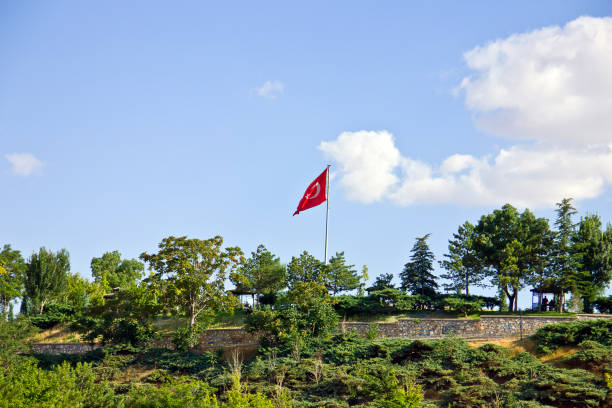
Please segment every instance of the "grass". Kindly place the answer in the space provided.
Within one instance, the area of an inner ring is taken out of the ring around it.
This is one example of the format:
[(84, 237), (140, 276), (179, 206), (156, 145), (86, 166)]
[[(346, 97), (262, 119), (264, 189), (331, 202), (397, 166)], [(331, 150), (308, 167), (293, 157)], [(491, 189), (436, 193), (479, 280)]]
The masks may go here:
[(58, 325), (50, 329), (42, 331), (37, 334), (33, 336), (32, 341), (36, 343), (63, 343), (78, 342), (82, 341), (81, 336), (77, 333), (71, 331), (68, 325)]
[[(240, 310), (233, 313), (219, 313), (210, 324), (207, 328), (242, 328), (244, 324), (244, 319), (246, 315), (244, 311)], [(169, 335), (177, 329), (188, 325), (188, 321), (186, 317), (172, 316), (167, 316), (163, 317), (159, 317), (153, 322), (153, 326), (158, 330), (161, 335)]]

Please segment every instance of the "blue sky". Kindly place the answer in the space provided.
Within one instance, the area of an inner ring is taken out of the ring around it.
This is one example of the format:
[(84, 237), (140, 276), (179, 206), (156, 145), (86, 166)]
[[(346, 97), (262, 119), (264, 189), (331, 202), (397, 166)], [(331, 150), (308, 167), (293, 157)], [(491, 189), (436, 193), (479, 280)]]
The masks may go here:
[[(177, 235), (206, 238), (219, 234), (248, 253), (262, 242), (285, 262), (304, 250), (323, 258), (324, 205), (291, 217), (306, 186), (330, 163), (333, 174), (330, 197), (330, 252), (344, 251), (350, 263), (369, 266), (371, 277), (401, 271), (416, 237), (431, 233), (430, 245), (439, 259), (445, 253), (447, 241), (463, 221), (476, 219), (507, 202), (552, 219), (554, 203), (567, 196), (575, 197), (580, 214), (598, 213), (606, 223), (611, 221), (612, 136), (612, 33), (612, 7), (608, 1), (408, 2), (250, 2), (54, 2), (4, 2), (0, 4), (0, 183), (2, 187), (0, 240), (28, 255), (40, 246), (69, 249), (73, 270), (90, 277), (90, 258), (115, 249), (130, 258), (154, 249), (164, 236)], [(528, 295), (522, 295), (520, 305), (529, 304)]]

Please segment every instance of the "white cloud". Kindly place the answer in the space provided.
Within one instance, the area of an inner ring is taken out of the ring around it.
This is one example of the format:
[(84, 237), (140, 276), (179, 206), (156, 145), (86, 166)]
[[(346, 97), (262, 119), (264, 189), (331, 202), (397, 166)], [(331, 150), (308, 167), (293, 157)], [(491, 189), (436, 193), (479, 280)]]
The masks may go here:
[(513, 35), (473, 49), (463, 54), (467, 65), (474, 73), (463, 79), (460, 88), (464, 93), (466, 106), (476, 113), (475, 122), (484, 131), (511, 138), (530, 139), (566, 144), (605, 143), (610, 142), (612, 126), (612, 41), (612, 18), (581, 17), (561, 27), (557, 26), (548, 27), (526, 33)]
[(540, 207), (550, 207), (565, 197), (572, 197), (577, 200), (598, 197), (606, 185), (612, 184), (612, 147), (586, 148), (580, 150), (570, 149), (532, 149), (518, 146), (500, 150), (495, 157), (476, 157), (469, 155), (452, 155), (436, 166), (402, 156), (394, 144), (393, 137), (386, 131), (360, 131), (354, 133), (344, 132), (334, 141), (320, 143), (319, 148), (327, 157), (337, 163), (340, 182), (350, 200), (366, 203), (387, 199), (399, 205), (453, 203), (467, 206), (484, 205), (499, 205), (509, 202), (519, 206)]
[(572, 197), (578, 200), (598, 197), (612, 181), (612, 18), (581, 17), (562, 27), (549, 27), (495, 41), (468, 51), (464, 57), (473, 74), (463, 79), (458, 89), (464, 96), (466, 107), (473, 112), (476, 125), (486, 132), (528, 142), (500, 150), (492, 156), (478, 157), (467, 154), (451, 155), (435, 165), (402, 156), (388, 131), (343, 132), (335, 141), (321, 143), (319, 147), (327, 157), (338, 162), (340, 181), (350, 199), (366, 203), (386, 199), (400, 205), (442, 203), (455, 203), (465, 205), (499, 205), (509, 202), (515, 205), (533, 207), (550, 207), (564, 197)]
[(354, 133), (348, 132), (341, 133), (337, 140), (332, 142), (322, 142), (319, 147), (327, 156), (338, 162), (341, 176), (340, 182), (345, 187), (349, 199), (366, 203), (380, 200), (400, 179), (392, 171), (400, 164), (401, 158), (399, 150), (395, 147), (392, 135), (388, 131), (374, 132), (363, 131)]
[(31, 154), (29, 153), (14, 153), (10, 154), (6, 154), (5, 157), (11, 164), (13, 173), (22, 176), (28, 176), (40, 170), (44, 164), (44, 163)]
[(270, 80), (267, 81), (259, 87), (255, 89), (256, 95), (269, 99), (275, 99), (278, 97), (283, 95), (285, 87), (284, 83), (278, 80)]

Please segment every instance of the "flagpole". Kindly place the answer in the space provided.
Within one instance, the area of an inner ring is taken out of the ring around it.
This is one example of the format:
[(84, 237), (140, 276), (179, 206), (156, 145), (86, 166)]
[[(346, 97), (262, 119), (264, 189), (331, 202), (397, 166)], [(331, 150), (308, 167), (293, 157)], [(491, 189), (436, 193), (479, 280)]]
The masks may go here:
[(328, 244), (328, 228), (329, 206), (329, 173), (330, 165), (328, 165), (327, 167), (326, 194), (326, 214), (325, 235), (325, 245), (324, 260), (324, 264), (327, 265), (327, 261), (328, 257), (327, 258)]

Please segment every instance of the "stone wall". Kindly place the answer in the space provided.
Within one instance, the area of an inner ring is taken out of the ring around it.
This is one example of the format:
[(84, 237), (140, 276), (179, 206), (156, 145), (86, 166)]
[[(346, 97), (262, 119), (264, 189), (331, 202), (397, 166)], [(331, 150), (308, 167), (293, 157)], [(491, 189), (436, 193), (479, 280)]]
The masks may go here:
[[(612, 318), (612, 315), (588, 314), (582, 314), (571, 317), (535, 316), (482, 316), (478, 319), (400, 319), (393, 323), (377, 323), (379, 337), (393, 338), (430, 339), (446, 337), (451, 335), (468, 339), (489, 339), (519, 336), (522, 331), (522, 335), (533, 335), (539, 328), (549, 324), (580, 320), (586, 320), (606, 318)], [(200, 344), (194, 351), (202, 351), (218, 349), (229, 349), (237, 347), (256, 347), (260, 337), (249, 334), (243, 329), (210, 329), (203, 332), (200, 337)], [(33, 345), (33, 351), (37, 353), (56, 354), (83, 354), (99, 347), (99, 344), (79, 343), (38, 343)], [(361, 322), (341, 322), (339, 331), (354, 331), (364, 335), (372, 324)], [(172, 347), (172, 343), (168, 337), (155, 345), (162, 347)]]
[[(513, 315), (505, 316), (482, 316), (478, 319), (399, 319), (394, 323), (378, 323), (379, 337), (386, 337), (391, 338), (395, 337), (412, 338), (416, 339), (445, 337), (451, 335), (468, 339), (480, 339), (510, 337), (533, 334), (540, 328), (549, 324), (580, 320), (585, 320), (605, 318), (612, 318), (612, 315), (579, 315), (575, 317), (537, 316), (517, 316)], [(354, 330), (364, 336), (371, 324), (359, 322), (342, 322), (339, 328), (343, 331), (349, 331)]]
[(97, 343), (92, 344), (88, 343), (34, 343), (32, 346), (32, 350), (34, 353), (45, 354), (57, 355), (62, 354), (83, 354), (101, 347), (101, 345)]

